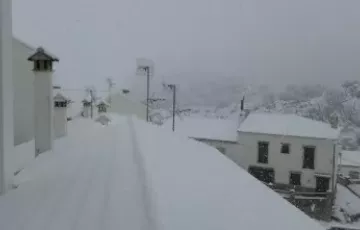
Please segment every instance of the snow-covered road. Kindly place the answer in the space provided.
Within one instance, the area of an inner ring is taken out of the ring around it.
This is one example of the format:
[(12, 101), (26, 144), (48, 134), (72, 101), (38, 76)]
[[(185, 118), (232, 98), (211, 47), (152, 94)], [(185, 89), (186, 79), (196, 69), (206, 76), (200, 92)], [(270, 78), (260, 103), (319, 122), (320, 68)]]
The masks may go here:
[[(8, 193), (0, 202), (0, 219), (1, 229), (47, 230), (58, 229), (76, 230), (81, 229), (93, 230), (104, 229), (130, 229), (134, 230), (151, 229), (152, 224), (150, 203), (146, 199), (146, 187), (141, 168), (141, 152), (135, 152), (134, 146), (136, 142), (130, 134), (136, 132), (128, 118), (121, 123), (112, 127), (106, 127), (96, 126), (96, 130), (85, 132), (73, 132), (69, 137), (57, 143), (54, 153), (45, 153), (49, 156), (41, 156), (38, 161), (19, 175), (21, 182), (19, 188)], [(21, 219), (15, 218), (21, 215)]]

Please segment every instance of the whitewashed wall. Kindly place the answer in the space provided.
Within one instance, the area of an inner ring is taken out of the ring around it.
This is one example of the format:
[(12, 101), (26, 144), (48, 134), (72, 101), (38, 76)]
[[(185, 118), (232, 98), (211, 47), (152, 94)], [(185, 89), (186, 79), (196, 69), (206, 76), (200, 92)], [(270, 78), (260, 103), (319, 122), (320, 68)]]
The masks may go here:
[[(307, 138), (283, 136), (245, 133), (239, 133), (239, 149), (237, 154), (230, 157), (242, 167), (247, 170), (250, 165), (255, 166), (270, 167), (274, 169), (275, 173), (275, 183), (289, 184), (290, 171), (302, 172), (301, 181), (302, 186), (312, 188), (316, 187), (315, 173), (332, 175), (333, 169), (333, 141)], [(314, 170), (302, 168), (303, 158), (303, 146), (307, 145), (316, 146), (315, 155), (315, 168)], [(258, 158), (258, 141), (264, 141), (269, 142), (269, 151), (268, 164), (262, 164), (257, 162)], [(280, 152), (281, 147), (281, 143), (290, 143), (291, 147), (291, 151), (290, 154), (284, 154)], [(337, 147), (337, 152), (339, 151)]]
[(30, 47), (16, 39), (13, 39), (13, 72), (14, 94), (14, 144), (16, 145), (27, 142), (34, 139), (34, 75), (32, 71), (32, 64), (26, 59), (35, 51)]
[(67, 117), (66, 112), (67, 114), (67, 108), (63, 108), (61, 107), (59, 108), (55, 107), (54, 110), (54, 121), (53, 119), (54, 125), (54, 136), (55, 138), (59, 138), (65, 136), (67, 133)]
[(135, 115), (139, 118), (145, 120), (146, 120), (146, 107), (145, 105), (140, 103), (141, 102), (136, 102), (131, 100), (121, 93), (117, 93), (112, 95), (111, 104), (109, 109), (108, 110), (109, 112), (113, 112), (118, 114), (121, 115)]
[(24, 168), (29, 162), (35, 158), (35, 142), (36, 141), (32, 140), (31, 141), (25, 142), (14, 147), (14, 155), (10, 160), (12, 174)]

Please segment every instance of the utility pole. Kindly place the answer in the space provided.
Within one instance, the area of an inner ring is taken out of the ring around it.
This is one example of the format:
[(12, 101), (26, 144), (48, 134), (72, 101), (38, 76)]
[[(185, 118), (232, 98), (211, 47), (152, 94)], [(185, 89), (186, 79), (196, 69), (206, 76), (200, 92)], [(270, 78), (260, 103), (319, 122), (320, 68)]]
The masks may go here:
[(147, 82), (146, 97), (147, 98), (146, 101), (146, 120), (148, 123), (149, 119), (149, 96), (150, 80), (150, 71), (148, 65), (146, 68), (145, 66), (145, 70), (147, 74)]
[(174, 84), (169, 84), (168, 87), (172, 90), (173, 94), (173, 103), (172, 101), (173, 105), (172, 118), (173, 120), (172, 129), (174, 133), (175, 129), (175, 121), (176, 105), (176, 85)]
[(148, 123), (149, 119), (149, 103), (150, 97), (149, 99), (150, 89), (150, 67), (148, 66), (139, 66), (138, 69), (141, 70), (145, 71), (146, 73), (146, 79), (147, 77), (146, 82), (146, 120)]
[(108, 87), (109, 95), (109, 104), (111, 104), (111, 91), (113, 87), (115, 84), (111, 78), (107, 78)]
[(90, 110), (91, 118), (92, 120), (93, 118), (93, 89), (91, 89), (89, 90), (91, 101), (90, 99), (91, 103), (90, 101), (90, 106), (91, 112)]

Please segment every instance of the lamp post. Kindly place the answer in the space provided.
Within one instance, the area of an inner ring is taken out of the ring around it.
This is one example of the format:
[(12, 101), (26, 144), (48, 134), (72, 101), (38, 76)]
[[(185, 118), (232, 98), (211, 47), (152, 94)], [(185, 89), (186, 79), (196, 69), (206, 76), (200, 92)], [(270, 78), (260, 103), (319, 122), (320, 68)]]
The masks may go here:
[(175, 121), (176, 105), (176, 85), (174, 84), (170, 84), (168, 85), (169, 89), (171, 89), (173, 93), (173, 107), (172, 118), (173, 120), (172, 127), (173, 133), (175, 130)]

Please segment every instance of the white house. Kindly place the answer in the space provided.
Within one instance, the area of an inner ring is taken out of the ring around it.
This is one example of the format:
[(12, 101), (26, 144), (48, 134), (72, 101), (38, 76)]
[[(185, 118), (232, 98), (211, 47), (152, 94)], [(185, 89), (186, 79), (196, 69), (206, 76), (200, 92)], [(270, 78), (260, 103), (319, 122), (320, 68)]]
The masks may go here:
[(141, 119), (146, 120), (146, 105), (137, 100), (133, 98), (131, 92), (128, 90), (124, 89), (120, 91), (112, 93), (111, 95), (111, 99), (110, 106), (107, 111), (111, 112), (116, 113), (120, 115), (134, 115)]
[[(231, 158), (235, 157), (234, 155), (238, 154), (237, 131), (237, 122), (229, 120), (219, 119), (211, 119), (207, 118), (191, 117), (186, 116), (179, 118), (181, 117), (176, 116), (175, 123), (175, 133), (184, 136), (194, 139), (212, 146), (218, 149), (222, 153), (230, 157)], [(168, 130), (172, 130), (173, 123), (173, 119), (168, 119), (162, 126)]]
[(339, 161), (339, 173), (343, 175), (352, 179), (360, 179), (360, 151), (347, 151), (343, 150), (340, 152)]
[(279, 114), (253, 113), (248, 116), (239, 127), (238, 141), (241, 146), (241, 150), (234, 160), (236, 162), (256, 177), (263, 181), (276, 185), (280, 188), (287, 188), (292, 185), (301, 190), (317, 192), (325, 192), (332, 191), (339, 150), (337, 145), (338, 131), (331, 128), (328, 124), (316, 121), (295, 115)]

